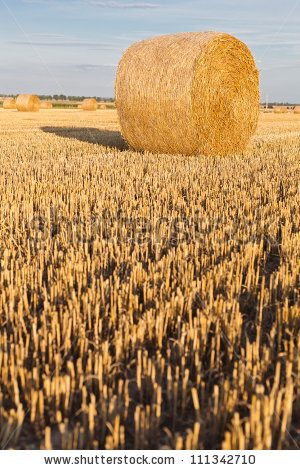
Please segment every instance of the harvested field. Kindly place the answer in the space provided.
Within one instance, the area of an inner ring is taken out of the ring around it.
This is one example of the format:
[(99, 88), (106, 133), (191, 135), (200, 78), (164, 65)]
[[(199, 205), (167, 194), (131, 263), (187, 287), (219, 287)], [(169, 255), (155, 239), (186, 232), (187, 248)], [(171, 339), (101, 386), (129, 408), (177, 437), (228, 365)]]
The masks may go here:
[(85, 113), (75, 110), (53, 110), (48, 113), (19, 113), (14, 110), (0, 110), (0, 441), (1, 448), (36, 449), (295, 449), (300, 447), (300, 313), (299, 292), (300, 260), (300, 193), (299, 188), (300, 114), (261, 114), (257, 131), (244, 154), (229, 157), (173, 156), (129, 151), (120, 134), (116, 110)]

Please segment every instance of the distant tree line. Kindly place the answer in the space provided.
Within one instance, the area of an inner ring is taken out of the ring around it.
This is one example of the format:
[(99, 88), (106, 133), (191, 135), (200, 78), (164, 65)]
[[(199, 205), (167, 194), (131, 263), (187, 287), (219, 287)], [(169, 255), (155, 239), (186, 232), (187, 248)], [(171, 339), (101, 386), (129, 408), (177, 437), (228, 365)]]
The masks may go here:
[[(279, 102), (268, 102), (267, 105), (268, 107), (279, 106), (288, 106), (293, 107), (298, 105), (298, 103)], [(260, 104), (265, 107), (266, 105), (266, 103), (264, 102)]]
[[(53, 95), (38, 95), (39, 99), (42, 100), (47, 100), (68, 101), (82, 101), (87, 98), (95, 98), (97, 101), (102, 102), (114, 102), (114, 98), (103, 97), (95, 96), (67, 96), (62, 94), (58, 95), (57, 94)], [(6, 97), (11, 97), (15, 98), (19, 95), (9, 94), (0, 94), (1, 96)]]
[(43, 100), (47, 100), (68, 101), (82, 101), (87, 98), (93, 98), (100, 102), (113, 102), (114, 98), (101, 97), (97, 96), (67, 96), (62, 94), (58, 95), (54, 94), (56, 95), (38, 95), (39, 99)]

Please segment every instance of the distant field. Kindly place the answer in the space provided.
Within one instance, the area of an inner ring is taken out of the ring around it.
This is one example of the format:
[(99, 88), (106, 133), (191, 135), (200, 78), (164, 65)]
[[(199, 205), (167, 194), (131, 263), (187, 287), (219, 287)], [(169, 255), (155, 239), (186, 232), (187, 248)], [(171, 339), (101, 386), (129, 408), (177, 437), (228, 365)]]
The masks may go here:
[(244, 155), (212, 158), (145, 154), (130, 151), (121, 137), (116, 110), (82, 112), (72, 109), (22, 113), (0, 109), (0, 443), (3, 448), (55, 449), (295, 449), (300, 446), (300, 314), (299, 291), (300, 269), (300, 192), (299, 187), (300, 115), (262, 113), (256, 133)]

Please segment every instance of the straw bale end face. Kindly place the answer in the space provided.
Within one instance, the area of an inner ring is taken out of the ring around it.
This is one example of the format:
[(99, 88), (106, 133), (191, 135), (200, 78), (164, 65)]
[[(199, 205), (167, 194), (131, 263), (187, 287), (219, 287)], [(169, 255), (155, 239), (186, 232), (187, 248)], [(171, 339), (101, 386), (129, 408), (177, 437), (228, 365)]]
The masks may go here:
[(3, 102), (3, 108), (6, 109), (16, 109), (16, 100), (13, 98), (6, 98)]
[(52, 109), (53, 106), (51, 102), (41, 102), (40, 105), (40, 109)]
[(16, 104), (16, 106), (18, 111), (29, 112), (35, 112), (39, 111), (40, 107), (40, 102), (37, 96), (36, 95), (26, 94), (22, 94), (17, 97)]
[(209, 31), (209, 32), (182, 33), (157, 37), (135, 43), (125, 53), (119, 63), (116, 80), (116, 103), (122, 131), (124, 138), (133, 149), (139, 151), (192, 155), (200, 153), (208, 155), (223, 155), (242, 151), (255, 131), (259, 115), (260, 96), (259, 91), (259, 74), (250, 51), (245, 44), (229, 34)]

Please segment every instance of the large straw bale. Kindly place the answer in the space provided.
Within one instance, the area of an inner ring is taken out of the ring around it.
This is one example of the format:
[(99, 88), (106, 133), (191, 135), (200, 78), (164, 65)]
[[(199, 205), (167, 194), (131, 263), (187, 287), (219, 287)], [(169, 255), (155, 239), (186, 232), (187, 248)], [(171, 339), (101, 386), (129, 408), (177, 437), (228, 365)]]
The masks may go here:
[(40, 109), (52, 109), (53, 106), (51, 102), (41, 102), (40, 105)]
[(40, 102), (37, 96), (36, 95), (28, 94), (22, 94), (17, 97), (16, 104), (18, 111), (35, 112), (39, 111), (40, 107)]
[(300, 106), (295, 106), (294, 111), (295, 114), (300, 114)]
[(116, 80), (116, 103), (123, 136), (133, 149), (140, 151), (193, 155), (199, 153), (210, 155), (238, 152), (244, 149), (256, 128), (259, 115), (260, 98), (259, 91), (259, 74), (250, 51), (245, 44), (229, 34), (209, 31), (166, 35), (144, 40), (133, 44), (125, 53), (119, 63)]
[(3, 108), (6, 109), (16, 109), (16, 100), (13, 98), (6, 98), (3, 102)]
[(84, 99), (82, 103), (82, 109), (86, 111), (96, 111), (98, 107), (98, 105), (97, 101), (93, 98), (91, 99)]

